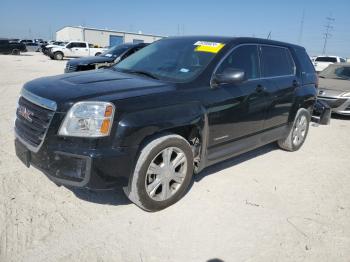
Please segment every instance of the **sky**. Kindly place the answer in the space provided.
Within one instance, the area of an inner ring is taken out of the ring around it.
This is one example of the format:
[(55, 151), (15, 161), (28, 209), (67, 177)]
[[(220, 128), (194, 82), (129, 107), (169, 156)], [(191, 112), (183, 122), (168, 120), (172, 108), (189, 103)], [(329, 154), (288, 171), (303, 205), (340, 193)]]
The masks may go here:
[(271, 31), (271, 39), (299, 44), (305, 47), (311, 56), (321, 54), (323, 49), (326, 17), (332, 17), (336, 20), (332, 24), (333, 28), (327, 46), (327, 54), (350, 57), (350, 0), (323, 1), (307, 0), (246, 0), (242, 1), (204, 0), (200, 1), (180, 0), (128, 0), (120, 1), (114, 0), (58, 0), (54, 1), (46, 0), (25, 1), (21, 0), (0, 0), (0, 37), (25, 38), (38, 38), (53, 39), (56, 31), (65, 26), (83, 26), (124, 31), (129, 31), (168, 36), (179, 35), (213, 35), (236, 36), (250, 36), (266, 38)]

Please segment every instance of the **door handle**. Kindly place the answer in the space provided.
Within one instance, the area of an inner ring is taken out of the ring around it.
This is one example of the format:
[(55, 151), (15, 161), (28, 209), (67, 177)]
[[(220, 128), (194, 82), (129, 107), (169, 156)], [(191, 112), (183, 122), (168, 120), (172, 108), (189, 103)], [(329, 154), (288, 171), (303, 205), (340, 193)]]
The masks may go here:
[(300, 83), (299, 85), (299, 81), (295, 80), (293, 80), (293, 86), (295, 87), (299, 87)]
[(266, 90), (266, 88), (262, 85), (259, 84), (259, 86), (258, 84), (255, 90), (257, 93), (260, 93)]

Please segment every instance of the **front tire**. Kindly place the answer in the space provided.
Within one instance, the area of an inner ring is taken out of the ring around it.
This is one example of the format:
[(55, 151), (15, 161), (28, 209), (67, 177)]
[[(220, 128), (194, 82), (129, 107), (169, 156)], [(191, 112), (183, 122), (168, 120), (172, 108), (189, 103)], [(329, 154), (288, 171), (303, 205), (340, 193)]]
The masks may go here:
[(154, 139), (141, 149), (132, 177), (130, 179), (128, 188), (125, 189), (125, 193), (131, 201), (141, 208), (147, 211), (159, 211), (177, 202), (185, 193), (191, 181), (193, 172), (193, 154), (189, 143), (181, 136), (173, 134), (166, 134), (158, 137)]
[(20, 50), (16, 49), (13, 49), (11, 53), (13, 55), (20, 55)]
[(309, 111), (303, 108), (302, 108), (298, 110), (298, 111), (291, 129), (290, 130), (287, 137), (283, 139), (278, 140), (277, 143), (280, 148), (285, 150), (288, 151), (295, 151), (299, 150), (304, 143), (306, 139), (308, 133), (311, 116)]
[(94, 55), (97, 56), (101, 55), (101, 53), (99, 52)]
[(57, 60), (63, 60), (64, 55), (63, 54), (62, 52), (55, 52), (54, 55), (54, 59)]

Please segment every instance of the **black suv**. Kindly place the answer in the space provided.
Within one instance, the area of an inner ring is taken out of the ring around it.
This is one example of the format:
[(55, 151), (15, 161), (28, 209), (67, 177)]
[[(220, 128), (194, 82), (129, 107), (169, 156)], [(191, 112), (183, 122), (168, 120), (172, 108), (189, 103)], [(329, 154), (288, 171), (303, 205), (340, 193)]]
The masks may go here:
[(17, 43), (5, 38), (0, 38), (0, 54), (8, 54), (19, 55), (21, 51), (22, 52), (26, 52), (26, 46), (22, 43)]
[(19, 99), (15, 127), (15, 143), (17, 156), (28, 166), (32, 165), (42, 171), (56, 184), (96, 189), (109, 188), (121, 185), (129, 199), (145, 210), (154, 211), (162, 209), (176, 202), (185, 194), (193, 175), (208, 166), (269, 143), (276, 141), (281, 148), (290, 151), (296, 151), (302, 146), (308, 133), (309, 123), (316, 98), (317, 76), (304, 47), (275, 41), (252, 38), (210, 37), (200, 37), (169, 38), (158, 41), (142, 49), (109, 69), (90, 71), (36, 79), (24, 85)]

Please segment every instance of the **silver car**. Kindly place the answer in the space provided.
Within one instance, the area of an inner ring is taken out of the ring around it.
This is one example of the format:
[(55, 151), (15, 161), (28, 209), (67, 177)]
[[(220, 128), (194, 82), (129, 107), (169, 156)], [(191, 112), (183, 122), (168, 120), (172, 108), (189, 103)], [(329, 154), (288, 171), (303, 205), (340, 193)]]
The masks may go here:
[(350, 63), (339, 63), (337, 64), (333, 64), (329, 66), (319, 74), (319, 84), (318, 99), (324, 101), (332, 108), (332, 112), (335, 113), (345, 115), (350, 115)]

